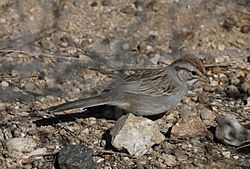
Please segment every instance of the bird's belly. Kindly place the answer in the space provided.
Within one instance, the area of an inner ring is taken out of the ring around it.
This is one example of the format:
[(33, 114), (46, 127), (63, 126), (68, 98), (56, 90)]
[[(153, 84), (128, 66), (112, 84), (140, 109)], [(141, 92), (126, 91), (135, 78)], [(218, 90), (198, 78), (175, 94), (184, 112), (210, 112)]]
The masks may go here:
[(165, 112), (173, 108), (179, 103), (183, 96), (145, 96), (141, 96), (130, 94), (126, 94), (121, 104), (116, 104), (117, 106), (130, 112), (137, 115), (147, 116), (160, 114)]

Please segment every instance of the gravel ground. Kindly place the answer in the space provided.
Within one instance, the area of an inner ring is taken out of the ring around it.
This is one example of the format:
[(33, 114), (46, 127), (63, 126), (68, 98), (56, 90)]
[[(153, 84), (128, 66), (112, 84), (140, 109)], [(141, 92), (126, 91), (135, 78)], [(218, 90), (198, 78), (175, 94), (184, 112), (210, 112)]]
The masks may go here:
[[(94, 150), (93, 159), (97, 168), (230, 168), (249, 168), (250, 164), (249, 149), (245, 151), (239, 151), (233, 147), (225, 145), (214, 138), (214, 130), (216, 126), (216, 116), (228, 114), (234, 115), (241, 124), (250, 129), (250, 0), (188, 0), (184, 1), (180, 0), (159, 1), (153, 0), (104, 0), (100, 1), (88, 0), (54, 0), (50, 1), (26, 0), (13, 1), (1, 0), (0, 5), (0, 112), (0, 168), (37, 168), (41, 169), (54, 168), (55, 154), (66, 144), (86, 144)], [(167, 127), (166, 140), (159, 145), (154, 146), (147, 154), (140, 158), (135, 158), (122, 151), (115, 150), (110, 144), (109, 130), (116, 122), (115, 114), (116, 109), (109, 107), (99, 107), (87, 110), (76, 110), (66, 114), (62, 113), (55, 116), (48, 114), (43, 110), (49, 107), (66, 101), (89, 97), (100, 93), (112, 80), (108, 74), (111, 69), (130, 68), (152, 68), (165, 66), (186, 54), (192, 54), (204, 59), (211, 84), (201, 84), (190, 91), (183, 101), (189, 108), (183, 109), (181, 105), (160, 118), (155, 119), (163, 129)], [(189, 138), (176, 138), (171, 136), (171, 128), (182, 116), (201, 117), (208, 130), (204, 136)], [(8, 147), (8, 140), (15, 137), (29, 138), (25, 143), (29, 145), (25, 149), (15, 152)], [(35, 157), (30, 154), (35, 153)]]

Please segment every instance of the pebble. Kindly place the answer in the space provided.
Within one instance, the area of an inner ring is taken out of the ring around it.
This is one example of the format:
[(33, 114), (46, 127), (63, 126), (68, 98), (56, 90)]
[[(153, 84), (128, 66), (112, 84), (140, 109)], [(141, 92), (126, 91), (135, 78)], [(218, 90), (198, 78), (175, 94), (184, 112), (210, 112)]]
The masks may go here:
[(242, 27), (241, 25), (240, 31), (243, 33), (249, 33), (250, 31), (250, 25), (243, 25)]
[(248, 97), (247, 100), (247, 105), (245, 106), (250, 107), (250, 97)]
[(189, 119), (185, 119), (183, 118), (179, 119), (179, 120), (173, 127), (171, 131), (171, 136), (178, 137), (188, 137), (193, 138), (199, 136), (205, 136), (207, 132), (207, 128), (206, 127), (203, 123), (200, 118), (196, 117), (189, 117)]
[(28, 154), (28, 157), (37, 156), (41, 156), (46, 154), (47, 150), (46, 148), (39, 148), (33, 151)]
[(226, 152), (222, 152), (222, 155), (227, 158), (230, 158), (231, 154), (231, 152), (229, 151), (224, 151)]
[(124, 148), (128, 151), (130, 155), (133, 155), (138, 157), (143, 156), (146, 152), (150, 150), (152, 145), (157, 144), (159, 144), (165, 140), (165, 136), (161, 133), (159, 128), (157, 124), (153, 121), (149, 119), (140, 116), (136, 116), (132, 114), (127, 114), (118, 120), (114, 127), (112, 129), (110, 133), (112, 137), (112, 141), (111, 144), (118, 149), (122, 149)]
[(239, 160), (239, 156), (236, 155), (232, 157), (237, 160), (238, 158)]
[(136, 10), (134, 5), (128, 5), (126, 6), (122, 9), (121, 10), (122, 13), (127, 14), (133, 14), (137, 11)]
[(105, 6), (109, 6), (111, 4), (111, 0), (102, 0), (101, 3), (101, 5)]
[(250, 75), (247, 75), (244, 81), (241, 85), (241, 89), (242, 88), (244, 92), (248, 93), (250, 96)]
[(35, 89), (35, 87), (34, 83), (28, 82), (29, 83), (25, 84), (25, 89), (29, 91), (31, 91)]
[(211, 69), (213, 75), (214, 74), (219, 74), (221, 72), (221, 68), (219, 66), (215, 66)]
[(2, 81), (1, 84), (2, 88), (4, 89), (8, 87), (9, 87), (9, 83), (6, 81)]
[(124, 50), (128, 50), (129, 49), (129, 45), (130, 44), (126, 43), (122, 45), (122, 49)]
[(218, 45), (218, 50), (223, 51), (225, 50), (225, 45), (221, 44), (222, 45)]
[(211, 80), (210, 82), (210, 86), (214, 87), (218, 86), (218, 82), (214, 80)]
[(148, 45), (146, 47), (147, 52), (153, 52), (154, 50), (152, 46)]
[(224, 74), (220, 74), (219, 76), (220, 82), (224, 83), (228, 83), (229, 82), (229, 78)]
[(229, 73), (229, 77), (231, 84), (236, 85), (238, 85), (240, 82), (240, 80), (238, 79), (236, 74), (235, 73), (231, 73), (230, 75)]
[(172, 167), (178, 164), (177, 163), (175, 156), (171, 155), (165, 155), (164, 157), (165, 161), (164, 159), (164, 164), (165, 164), (170, 167)]
[(216, 116), (215, 115), (213, 112), (213, 111), (210, 110), (205, 107), (204, 105), (200, 104), (197, 108), (197, 109), (200, 114), (200, 116), (202, 120), (206, 126), (208, 125), (210, 126), (214, 124)]
[(0, 110), (5, 110), (6, 108), (6, 104), (2, 102), (0, 102)]
[(227, 91), (226, 91), (229, 96), (232, 97), (236, 97), (240, 95), (240, 93), (238, 89), (235, 85), (230, 85), (227, 87)]
[(0, 24), (2, 24), (6, 23), (6, 19), (2, 18), (0, 18)]
[(208, 94), (207, 92), (202, 92), (204, 93), (200, 93), (198, 96), (198, 100), (200, 103), (207, 104), (209, 103), (209, 99)]

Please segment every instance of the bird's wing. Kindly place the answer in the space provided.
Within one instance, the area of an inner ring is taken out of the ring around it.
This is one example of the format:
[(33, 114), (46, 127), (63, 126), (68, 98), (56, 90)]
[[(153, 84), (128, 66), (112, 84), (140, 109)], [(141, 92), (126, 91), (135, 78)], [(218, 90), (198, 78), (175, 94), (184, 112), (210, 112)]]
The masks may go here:
[(172, 95), (170, 94), (176, 91), (176, 85), (177, 84), (172, 81), (170, 81), (171, 77), (166, 73), (166, 68), (160, 68), (158, 69), (143, 69), (127, 70), (123, 70), (122, 75), (123, 75), (122, 82), (122, 88), (123, 92), (146, 95), (157, 96)]

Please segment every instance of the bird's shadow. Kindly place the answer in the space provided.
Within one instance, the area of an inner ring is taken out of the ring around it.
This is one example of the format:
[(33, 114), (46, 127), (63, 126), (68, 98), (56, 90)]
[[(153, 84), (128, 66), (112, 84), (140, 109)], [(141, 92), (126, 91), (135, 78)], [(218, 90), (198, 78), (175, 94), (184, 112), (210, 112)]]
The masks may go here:
[(124, 111), (115, 107), (111, 106), (106, 106), (106, 105), (104, 106), (98, 106), (89, 108), (86, 110), (74, 113), (66, 114), (60, 114), (55, 113), (54, 116), (55, 117), (51, 117), (39, 119), (33, 122), (38, 126), (43, 126), (54, 125), (59, 123), (66, 122), (74, 121), (78, 119), (83, 119), (93, 117), (97, 119), (118, 120), (124, 113)]
[[(55, 114), (55, 116), (53, 117), (51, 117), (39, 119), (33, 122), (38, 126), (43, 126), (54, 125), (59, 123), (66, 122), (74, 121), (78, 119), (83, 119), (93, 117), (97, 119), (104, 119), (117, 121), (119, 119), (125, 114), (129, 112), (127, 112), (114, 106), (111, 106), (106, 105), (102, 106), (98, 106), (89, 108), (86, 110), (75, 113), (65, 114)], [(163, 117), (164, 115), (164, 113), (162, 114), (152, 116), (148, 116), (146, 117), (152, 120), (156, 120)]]

